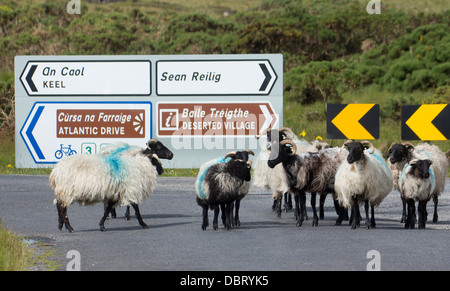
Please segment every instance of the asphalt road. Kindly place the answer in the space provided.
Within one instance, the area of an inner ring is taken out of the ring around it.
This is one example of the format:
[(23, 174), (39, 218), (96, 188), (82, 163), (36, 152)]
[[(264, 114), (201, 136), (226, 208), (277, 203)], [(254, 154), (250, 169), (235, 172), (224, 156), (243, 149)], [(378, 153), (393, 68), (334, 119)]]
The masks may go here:
[[(66, 270), (67, 265), (73, 266), (74, 255), (67, 258), (68, 251), (75, 250), (78, 254), (80, 270), (174, 270), (178, 271), (215, 270), (231, 271), (322, 270), (366, 270), (368, 266), (385, 270), (450, 270), (450, 179), (447, 179), (445, 191), (439, 201), (439, 220), (438, 224), (428, 223), (425, 230), (406, 230), (400, 222), (401, 204), (398, 192), (391, 192), (376, 210), (377, 229), (368, 230), (363, 227), (353, 230), (345, 223), (341, 226), (334, 226), (336, 217), (330, 196), (326, 201), (325, 220), (319, 221), (319, 227), (311, 227), (312, 213), (308, 199), (308, 212), (310, 219), (300, 228), (295, 227), (293, 212), (283, 213), (281, 218), (277, 218), (271, 207), (272, 202), (270, 192), (251, 187), (250, 193), (241, 203), (241, 226), (228, 231), (221, 225), (216, 232), (210, 227), (205, 231), (201, 231), (201, 208), (196, 204), (194, 186), (195, 178), (176, 178), (160, 177), (154, 193), (140, 207), (145, 222), (149, 225), (149, 229), (142, 229), (134, 217), (129, 221), (123, 219), (125, 208), (118, 208), (118, 218), (106, 220), (106, 232), (100, 232), (98, 224), (103, 212), (103, 205), (87, 206), (72, 205), (69, 209), (69, 217), (75, 232), (59, 231), (57, 227), (57, 214), (47, 176), (0, 176), (0, 219), (7, 227), (27, 238), (29, 242), (38, 241), (50, 247), (54, 252), (52, 259), (60, 264), (59, 270)], [(428, 204), (428, 212), (432, 214), (432, 202)], [(210, 212), (210, 223), (212, 226), (212, 212)]]

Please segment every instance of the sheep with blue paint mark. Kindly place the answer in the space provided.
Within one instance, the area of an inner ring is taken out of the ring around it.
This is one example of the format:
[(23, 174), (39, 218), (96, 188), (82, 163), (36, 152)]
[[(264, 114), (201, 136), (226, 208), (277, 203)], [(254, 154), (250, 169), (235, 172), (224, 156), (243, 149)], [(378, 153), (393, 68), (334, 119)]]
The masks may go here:
[[(132, 147), (121, 155), (91, 155), (85, 154), (70, 156), (65, 158), (56, 164), (49, 177), (50, 184), (54, 191), (55, 196), (54, 203), (57, 207), (58, 215), (58, 227), (61, 231), (64, 224), (69, 233), (74, 231), (70, 224), (67, 213), (68, 207), (77, 201), (81, 205), (92, 205), (99, 202), (107, 203), (107, 207), (99, 224), (101, 231), (106, 231), (104, 223), (111, 210), (114, 206), (122, 206), (131, 205), (135, 210), (139, 223), (143, 228), (147, 228), (140, 214), (139, 204), (151, 195), (155, 187), (157, 174), (162, 174), (163, 170), (158, 155), (147, 148), (143, 149)], [(163, 146), (160, 151), (168, 149)]]
[[(249, 159), (249, 154), (254, 155), (252, 151), (248, 150), (228, 153), (225, 157), (212, 160), (205, 163), (200, 167), (195, 186), (197, 204), (203, 208), (202, 217), (203, 217), (202, 228), (204, 231), (209, 224), (208, 219), (208, 209), (214, 210), (213, 229), (218, 230), (218, 222), (219, 206), (222, 213), (222, 220), (227, 230), (231, 229), (232, 225), (240, 225), (239, 216), (240, 201), (245, 197), (249, 190), (251, 175), (251, 162)], [(233, 220), (233, 203), (235, 203), (235, 216)]]
[(424, 229), (426, 222), (426, 207), (427, 203), (431, 198), (436, 186), (436, 179), (431, 167), (432, 161), (428, 159), (414, 159), (405, 165), (403, 170), (399, 178), (399, 187), (402, 199), (408, 204), (408, 213), (405, 222), (405, 228), (410, 229), (415, 228), (415, 201), (418, 201), (418, 223), (419, 229)]
[[(140, 152), (141, 148), (137, 146), (133, 146), (122, 142), (110, 144), (103, 146), (99, 152), (99, 155), (106, 156), (134, 156), (136, 152)], [(154, 138), (149, 140), (146, 145), (148, 147), (145, 151), (147, 155), (154, 154), (152, 155), (157, 155), (159, 159), (166, 159), (171, 160), (173, 157), (173, 153), (168, 149), (159, 141)], [(126, 221), (131, 219), (130, 212), (130, 208), (129, 204), (126, 208), (125, 217)], [(113, 207), (111, 211), (111, 218), (117, 218), (116, 207)], [(162, 167), (156, 170), (159, 171), (163, 172), (162, 166), (158, 164), (155, 164), (155, 167)], [(104, 209), (105, 211), (107, 208), (107, 202), (105, 202)]]
[[(389, 158), (388, 162), (394, 177), (394, 188), (399, 190), (398, 181), (399, 176), (406, 164), (415, 159), (428, 159), (432, 162), (431, 169), (435, 175), (436, 185), (432, 194), (434, 205), (433, 223), (438, 222), (438, 214), (437, 210), (438, 202), (438, 198), (444, 190), (445, 182), (449, 167), (449, 161), (445, 154), (440, 149), (438, 146), (427, 143), (422, 143), (415, 146), (410, 143), (404, 143), (399, 144), (393, 143), (389, 149)], [(401, 222), (405, 222), (406, 218), (406, 202), (402, 197), (403, 209)]]
[[(374, 207), (378, 206), (390, 192), (393, 184), (392, 175), (380, 152), (368, 141), (357, 142), (349, 140), (344, 143), (343, 147), (347, 148), (349, 153), (347, 157), (338, 168), (336, 173), (334, 186), (338, 199), (346, 209), (352, 207), (351, 216), (351, 228), (354, 229), (360, 224), (360, 218), (359, 205), (365, 203), (366, 221), (366, 225), (368, 229), (376, 227), (374, 212)], [(369, 222), (369, 204), (371, 208), (371, 218)], [(342, 222), (341, 215), (338, 220)]]

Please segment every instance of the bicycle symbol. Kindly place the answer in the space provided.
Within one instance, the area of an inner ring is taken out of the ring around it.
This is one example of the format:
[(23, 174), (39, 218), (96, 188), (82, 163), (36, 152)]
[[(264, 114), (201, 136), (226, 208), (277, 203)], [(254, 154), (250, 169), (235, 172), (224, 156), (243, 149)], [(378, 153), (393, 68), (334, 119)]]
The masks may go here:
[(63, 144), (60, 144), (60, 149), (55, 152), (55, 157), (58, 159), (60, 159), (64, 156), (62, 155), (68, 156), (70, 156), (76, 154), (78, 153), (75, 150), (71, 149), (71, 145), (69, 145), (66, 147), (63, 146)]

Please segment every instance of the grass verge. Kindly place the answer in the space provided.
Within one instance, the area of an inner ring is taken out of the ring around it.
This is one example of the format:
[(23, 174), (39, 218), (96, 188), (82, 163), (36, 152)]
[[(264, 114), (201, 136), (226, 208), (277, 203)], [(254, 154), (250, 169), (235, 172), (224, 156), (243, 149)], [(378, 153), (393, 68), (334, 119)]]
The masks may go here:
[(5, 228), (0, 221), (0, 271), (22, 271), (27, 270), (33, 260), (33, 256), (31, 251), (27, 248), (21, 237), (14, 234), (9, 230)]

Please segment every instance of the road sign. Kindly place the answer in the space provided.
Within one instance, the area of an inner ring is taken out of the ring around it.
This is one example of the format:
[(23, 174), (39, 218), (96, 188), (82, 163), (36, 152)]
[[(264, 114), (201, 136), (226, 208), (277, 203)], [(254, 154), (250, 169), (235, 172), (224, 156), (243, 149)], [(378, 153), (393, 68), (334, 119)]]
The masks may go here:
[(270, 102), (217, 102), (213, 103), (207, 102), (186, 102), (182, 103), (168, 102), (159, 102), (157, 105), (157, 136), (214, 136), (218, 137), (227, 136), (254, 136), (260, 134), (269, 127), (271, 127), (279, 120)]
[(224, 59), (222, 60), (180, 60), (160, 61), (156, 62), (156, 76), (157, 80), (156, 87), (157, 95), (162, 96), (175, 96), (226, 95), (269, 95), (269, 94), (277, 80), (277, 76), (269, 60), (240, 60)]
[(73, 154), (98, 152), (103, 144), (119, 141), (144, 147), (147, 138), (156, 137), (174, 153), (175, 158), (169, 161), (162, 161), (165, 168), (197, 168), (206, 161), (236, 150), (251, 149), (257, 154), (262, 145), (254, 137), (270, 126), (283, 126), (283, 56), (279, 54), (249, 54), (245, 55), (166, 55), (78, 56), (16, 56), (15, 60), (16, 164), (17, 168), (50, 167), (62, 157)]
[(406, 105), (402, 106), (402, 140), (424, 140), (428, 141), (435, 140), (446, 140), (450, 139), (450, 106), (447, 104), (424, 104), (422, 105)]
[(332, 139), (375, 139), (379, 138), (379, 116), (380, 110), (378, 104), (328, 104), (327, 109), (327, 138)]
[(62, 157), (85, 152), (94, 153), (105, 144), (121, 141), (142, 146), (152, 137), (151, 128), (152, 103), (148, 102), (36, 102), (32, 108), (20, 131), (20, 135), (36, 163), (57, 163)]
[(68, 60), (60, 61), (29, 61), (23, 70), (20, 79), (23, 86), (29, 96), (63, 96), (67, 95), (74, 96), (105, 96), (109, 95), (122, 96), (147, 96), (151, 94), (150, 77), (151, 69), (151, 65), (150, 61), (140, 60), (135, 60), (91, 61), (87, 60), (81, 61)]

